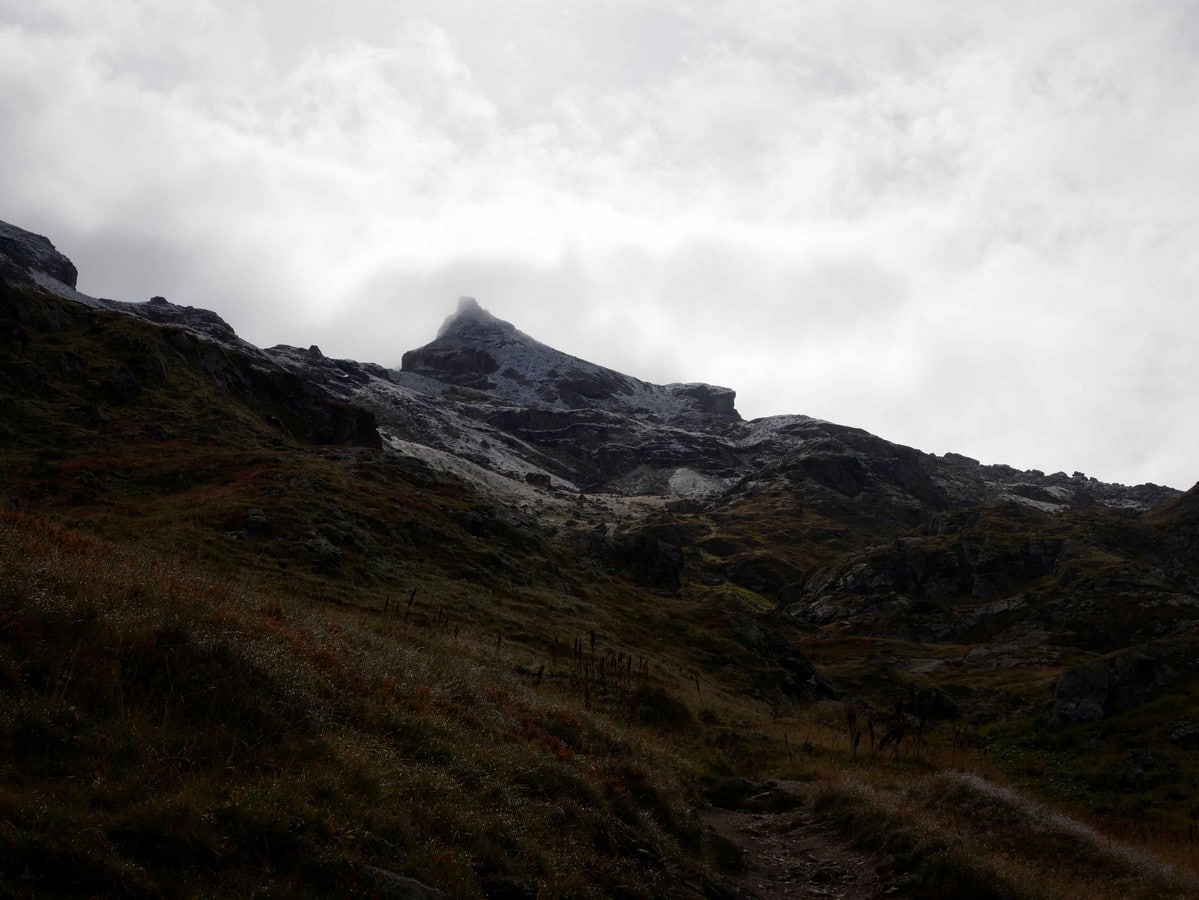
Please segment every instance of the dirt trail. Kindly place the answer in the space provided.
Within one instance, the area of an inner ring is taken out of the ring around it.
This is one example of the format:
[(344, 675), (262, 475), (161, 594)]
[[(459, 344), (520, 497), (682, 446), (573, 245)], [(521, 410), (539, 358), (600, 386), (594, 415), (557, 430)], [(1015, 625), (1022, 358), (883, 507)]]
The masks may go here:
[[(740, 897), (764, 900), (790, 900), (794, 898), (835, 898), (839, 900), (897, 900), (910, 896), (889, 878), (891, 860), (881, 856), (857, 852), (806, 809), (806, 786), (791, 782), (767, 783), (767, 791), (746, 801), (750, 809), (711, 808), (703, 817), (716, 836), (712, 840), (733, 845), (734, 850), (725, 845), (724, 857), (740, 857), (741, 867), (731, 866), (722, 882)], [(795, 808), (771, 811), (781, 805)], [(778, 803), (780, 797), (788, 802)]]

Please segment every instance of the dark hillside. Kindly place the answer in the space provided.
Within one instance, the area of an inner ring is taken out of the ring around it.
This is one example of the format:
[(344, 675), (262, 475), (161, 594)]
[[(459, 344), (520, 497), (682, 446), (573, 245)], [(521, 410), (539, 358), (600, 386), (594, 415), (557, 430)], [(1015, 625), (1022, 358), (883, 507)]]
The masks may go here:
[[(799, 416), (741, 422), (726, 388), (651, 385), (557, 353), (471, 305), (406, 372), (325, 357), (315, 348), (252, 348), (216, 315), (186, 307), (70, 298), (67, 261), (46, 240), (6, 226), (0, 282), (0, 896), (907, 897), (1194, 897), (1195, 787), (1199, 780), (1199, 515), (1194, 492), (1115, 485), (925, 454), (853, 429)], [(479, 329), (507, 364), (486, 384), (466, 343)], [(542, 366), (553, 389), (542, 398), (517, 365)]]

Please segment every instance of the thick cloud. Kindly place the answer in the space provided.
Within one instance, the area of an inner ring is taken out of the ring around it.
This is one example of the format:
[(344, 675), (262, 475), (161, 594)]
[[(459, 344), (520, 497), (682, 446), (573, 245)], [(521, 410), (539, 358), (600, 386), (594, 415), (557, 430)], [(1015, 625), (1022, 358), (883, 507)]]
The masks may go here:
[(704, 380), (735, 386), (743, 413), (803, 412), (855, 425), (931, 451), (957, 450), (991, 461), (1187, 487), (1199, 476), (1194, 287), (1199, 279), (1199, 16), (1191, 4), (1129, 0), (1105, 5), (1017, 2), (994, 7), (928, 2), (505, 4), (371, 0), (335, 6), (313, 0), (93, 0), (0, 1), (0, 218), (47, 234), (79, 265), (81, 290), (134, 300), (156, 294), (217, 310), (254, 343), (320, 344), (325, 352), (388, 363), (431, 337), (459, 294), (470, 294), (538, 339), (653, 381)]

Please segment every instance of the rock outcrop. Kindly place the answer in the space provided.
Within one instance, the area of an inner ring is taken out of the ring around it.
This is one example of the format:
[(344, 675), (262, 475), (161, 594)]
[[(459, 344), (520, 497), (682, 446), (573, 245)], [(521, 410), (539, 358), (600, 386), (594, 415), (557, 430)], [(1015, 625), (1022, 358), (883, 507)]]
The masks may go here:
[(145, 303), (128, 303), (116, 301), (108, 301), (111, 307), (118, 310), (158, 324), (181, 326), (225, 344), (246, 347), (250, 346), (241, 340), (231, 326), (219, 315), (209, 310), (188, 306), (180, 306), (172, 303), (160, 296), (155, 296)]
[(32, 233), (0, 221), (0, 277), (23, 283), (35, 283), (34, 273), (41, 273), (54, 279), (69, 288), (75, 288), (78, 274), (75, 265), (67, 257), (60, 253), (46, 237)]

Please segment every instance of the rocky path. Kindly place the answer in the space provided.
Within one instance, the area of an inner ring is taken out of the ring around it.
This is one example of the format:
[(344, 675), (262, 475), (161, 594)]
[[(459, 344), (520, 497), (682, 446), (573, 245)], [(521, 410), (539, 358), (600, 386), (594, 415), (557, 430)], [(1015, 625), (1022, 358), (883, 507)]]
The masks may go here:
[(709, 837), (727, 873), (722, 885), (732, 891), (732, 896), (762, 900), (791, 900), (795, 898), (834, 898), (838, 900), (895, 900), (909, 896), (886, 875), (890, 870), (888, 858), (856, 851), (806, 809), (808, 786), (799, 782), (773, 781), (758, 785), (737, 780), (714, 792), (714, 806), (704, 816), (710, 831)]

